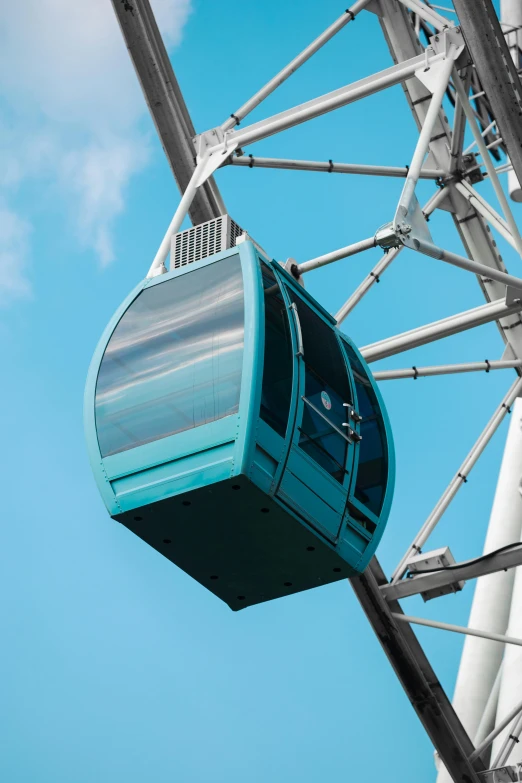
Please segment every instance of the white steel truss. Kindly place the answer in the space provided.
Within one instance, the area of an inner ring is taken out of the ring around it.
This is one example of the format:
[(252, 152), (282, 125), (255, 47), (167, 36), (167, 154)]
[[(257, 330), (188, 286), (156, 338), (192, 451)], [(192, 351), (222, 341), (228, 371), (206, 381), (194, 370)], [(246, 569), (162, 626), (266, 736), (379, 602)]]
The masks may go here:
[[(498, 174), (511, 169), (511, 161), (495, 166), (506, 146), (496, 119), (491, 113), (488, 91), (481, 86), (454, 9), (418, 0), (358, 0), (274, 77), (222, 123), (196, 136), (189, 176), (183, 177), (182, 197), (147, 275), (152, 276), (166, 272), (171, 240), (195, 205), (214, 199), (214, 211), (223, 205), (212, 176), (223, 166), (405, 178), (403, 190), (386, 226), (376, 227), (373, 237), (356, 238), (348, 245), (290, 267), (295, 278), (380, 245), (385, 254), (335, 315), (340, 323), (373, 288), (404, 246), (428, 256), (472, 272), (486, 300), (486, 304), (362, 347), (362, 354), (370, 363), (490, 322), (496, 323), (505, 346), (504, 357), (495, 360), (374, 372), (377, 381), (511, 368), (517, 375), (481, 434), (388, 580), (375, 558), (367, 572), (351, 583), (399, 678), (453, 781), (478, 783), (490, 760), (485, 751), (514, 719), (511, 734), (494, 755), (492, 767), (505, 764), (522, 728), (522, 702), (485, 737), (482, 729), (470, 739), (451, 706), (409, 624), (416, 623), (521, 646), (520, 638), (404, 615), (398, 600), (522, 565), (521, 542), (513, 540), (494, 554), (407, 577), (411, 558), (420, 552), (513, 404), (522, 393), (522, 279), (507, 272), (491, 232), (496, 230), (522, 258), (522, 238)], [(252, 155), (249, 145), (401, 83), (420, 133), (408, 167), (260, 157)], [(361, 12), (377, 14), (395, 65), (250, 125), (242, 125), (244, 118)], [(433, 242), (428, 225), (428, 217), (437, 209), (450, 210), (466, 255), (457, 254)], [(415, 192), (420, 179), (435, 182), (436, 190), (421, 211)], [(477, 187), (485, 178), (491, 183), (502, 213), (489, 204)], [(135, 32), (117, 0), (112, 0), (128, 44)], [(151, 26), (148, 0), (134, 0), (137, 30), (143, 17)], [(134, 60), (149, 102), (147, 74)], [(179, 92), (177, 115), (189, 117)], [(154, 82), (154, 89), (167, 92), (168, 71), (163, 82)], [(493, 687), (483, 714), (492, 714)], [(474, 141), (464, 147), (467, 130)], [(446, 110), (447, 102), (453, 103), (452, 113)], [(158, 48), (158, 32), (153, 43)]]

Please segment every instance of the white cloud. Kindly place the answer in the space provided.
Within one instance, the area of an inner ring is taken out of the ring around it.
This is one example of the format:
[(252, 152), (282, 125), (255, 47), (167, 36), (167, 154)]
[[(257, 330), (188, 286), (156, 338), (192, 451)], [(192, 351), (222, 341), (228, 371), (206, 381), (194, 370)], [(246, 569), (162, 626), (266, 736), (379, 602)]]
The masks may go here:
[(21, 218), (13, 211), (6, 207), (0, 205), (0, 305), (14, 298), (26, 297), (30, 295), (30, 288), (25, 273), (25, 262), (31, 229), (30, 224)]
[[(68, 0), (18, 0), (3, 5), (0, 21), (0, 98), (8, 110), (8, 118), (0, 128), (0, 191), (4, 198), (30, 178), (35, 178), (45, 191), (52, 187), (62, 193), (79, 239), (95, 250), (103, 266), (114, 259), (111, 237), (113, 222), (124, 209), (126, 191), (130, 178), (146, 164), (149, 153), (146, 139), (140, 131), (139, 123), (147, 109), (109, 0), (90, 0), (86, 3)], [(177, 45), (190, 10), (190, 0), (151, 0), (159, 26), (168, 45)], [(10, 233), (0, 231), (0, 255), (6, 243), (6, 258), (17, 252), (23, 254), (25, 246), (4, 238)], [(5, 278), (4, 266), (0, 266), (0, 288), (12, 297), (23, 293), (23, 285), (11, 286)], [(12, 217), (13, 209), (5, 208)]]
[(71, 150), (63, 159), (61, 168), (65, 188), (70, 190), (76, 195), (82, 211), (77, 219), (80, 238), (84, 244), (93, 246), (103, 266), (110, 263), (115, 257), (110, 236), (110, 224), (124, 209), (124, 189), (130, 177), (146, 163), (148, 155), (145, 145), (131, 138), (109, 138), (94, 142), (83, 148)]

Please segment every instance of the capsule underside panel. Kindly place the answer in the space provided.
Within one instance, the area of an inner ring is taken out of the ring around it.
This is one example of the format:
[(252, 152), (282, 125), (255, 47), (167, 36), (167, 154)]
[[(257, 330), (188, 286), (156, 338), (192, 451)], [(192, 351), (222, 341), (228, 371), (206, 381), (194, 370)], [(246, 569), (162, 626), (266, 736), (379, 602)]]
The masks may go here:
[(335, 551), (276, 502), (241, 475), (228, 480), (162, 501), (146, 507), (121, 514), (115, 518), (225, 602), (235, 611), (259, 603), (333, 582), (353, 575), (354, 571)]

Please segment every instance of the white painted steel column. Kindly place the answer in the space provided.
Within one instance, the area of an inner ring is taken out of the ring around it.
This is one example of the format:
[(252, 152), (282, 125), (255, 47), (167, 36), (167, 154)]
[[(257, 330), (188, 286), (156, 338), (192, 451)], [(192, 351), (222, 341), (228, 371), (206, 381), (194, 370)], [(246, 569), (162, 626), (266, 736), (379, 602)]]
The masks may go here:
[[(522, 47), (522, 3), (518, 0), (501, 0), (500, 5), (500, 14), (501, 24), (511, 55), (516, 67), (520, 69), (520, 62), (519, 47)], [(522, 202), (522, 188), (514, 171), (510, 170), (508, 173), (508, 189), (511, 199), (517, 202)]]
[[(506, 648), (502, 670), (496, 722), (498, 724), (507, 713), (515, 706), (516, 702), (522, 701), (522, 654), (514, 655), (510, 649)], [(516, 629), (522, 629), (522, 569), (518, 568), (515, 573), (513, 590), (507, 634)], [(510, 503), (522, 513), (522, 498), (520, 494), (520, 482), (522, 478), (522, 450), (510, 455), (510, 470), (512, 474), (512, 479), (516, 484), (518, 491), (518, 498), (510, 496)], [(513, 748), (505, 762), (513, 763), (522, 762), (522, 742), (515, 743)], [(493, 743), (492, 758), (496, 757), (504, 741), (513, 729), (511, 724)], [(519, 437), (522, 441), (522, 422), (518, 422), (518, 429)]]
[[(513, 404), (511, 420), (484, 548), (485, 554), (520, 539), (522, 530), (522, 498), (519, 491), (519, 484), (522, 473), (522, 401), (519, 397)], [(476, 738), (481, 720), (502, 659), (503, 645), (484, 639), (468, 636), (465, 641), (453, 701), (453, 705), (464, 727), (472, 739)], [(469, 621), (470, 627), (505, 635), (508, 631), (508, 623), (515, 570), (487, 575), (477, 581)], [(441, 769), (438, 776), (438, 783), (449, 783), (450, 779), (445, 769)], [(509, 712), (504, 696), (501, 718)], [(509, 634), (515, 635), (515, 628), (510, 626)], [(522, 691), (517, 691), (515, 698), (521, 699)], [(482, 729), (489, 732), (494, 726), (487, 726)]]

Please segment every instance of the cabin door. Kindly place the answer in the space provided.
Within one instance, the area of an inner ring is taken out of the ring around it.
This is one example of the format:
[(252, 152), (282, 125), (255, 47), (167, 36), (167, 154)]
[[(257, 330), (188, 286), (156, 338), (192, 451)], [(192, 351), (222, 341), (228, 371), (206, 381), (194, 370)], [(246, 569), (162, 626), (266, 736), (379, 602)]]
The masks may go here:
[(337, 540), (344, 515), (353, 464), (355, 440), (359, 437), (350, 426), (354, 416), (352, 391), (345, 358), (335, 330), (292, 289), (288, 288), (297, 340), (299, 372), (299, 394), (296, 425), (285, 469), (279, 488), (278, 496), (301, 515), (315, 528), (332, 542)]

